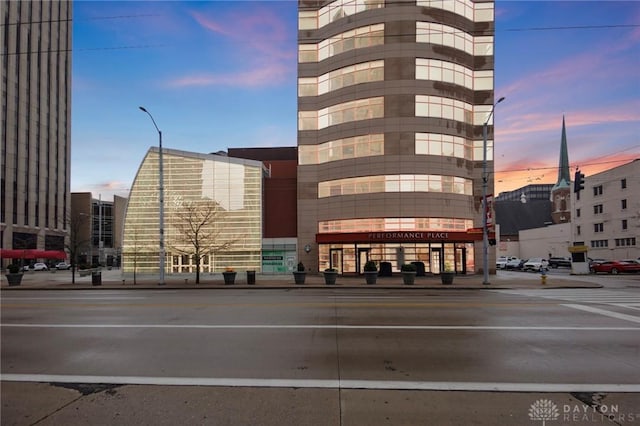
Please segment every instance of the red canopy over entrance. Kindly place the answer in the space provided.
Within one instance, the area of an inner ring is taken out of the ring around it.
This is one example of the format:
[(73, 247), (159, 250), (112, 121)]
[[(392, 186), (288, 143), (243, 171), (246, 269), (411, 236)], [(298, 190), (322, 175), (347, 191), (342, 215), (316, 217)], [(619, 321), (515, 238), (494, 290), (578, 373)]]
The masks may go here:
[(61, 250), (48, 250), (26, 249), (0, 249), (0, 257), (4, 259), (55, 259), (64, 260), (67, 256), (65, 252)]

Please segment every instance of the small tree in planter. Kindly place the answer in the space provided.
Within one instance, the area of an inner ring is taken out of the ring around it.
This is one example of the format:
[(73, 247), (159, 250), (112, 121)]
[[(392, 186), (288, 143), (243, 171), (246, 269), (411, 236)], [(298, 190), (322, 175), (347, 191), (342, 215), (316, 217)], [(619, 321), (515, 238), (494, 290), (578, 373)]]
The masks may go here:
[(370, 260), (365, 263), (364, 268), (364, 272), (367, 285), (368, 284), (376, 284), (377, 276), (378, 275), (377, 266), (375, 262), (371, 260)]
[(7, 266), (8, 272), (6, 275), (9, 286), (15, 286), (20, 285), (23, 275), (20, 266), (17, 264), (11, 264)]
[(440, 273), (442, 285), (443, 284), (453, 284), (453, 281), (455, 273), (449, 263), (445, 263), (445, 265), (444, 270)]
[(337, 276), (338, 274), (338, 270), (334, 268), (328, 268), (324, 270), (325, 285), (326, 284), (331, 285), (336, 283)]
[(406, 264), (401, 265), (401, 271), (403, 279), (403, 283), (407, 285), (413, 285), (415, 281), (415, 278), (417, 269), (415, 265), (410, 263)]
[(305, 282), (306, 277), (306, 273), (304, 265), (302, 262), (298, 262), (297, 269), (293, 271), (294, 278), (295, 282), (295, 284), (304, 284)]

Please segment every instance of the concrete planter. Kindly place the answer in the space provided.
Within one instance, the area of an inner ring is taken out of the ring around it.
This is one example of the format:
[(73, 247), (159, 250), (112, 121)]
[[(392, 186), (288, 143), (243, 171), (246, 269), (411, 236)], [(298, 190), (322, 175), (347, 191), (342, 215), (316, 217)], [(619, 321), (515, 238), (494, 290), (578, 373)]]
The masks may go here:
[(377, 280), (378, 272), (376, 271), (366, 271), (364, 272), (366, 283), (366, 284), (371, 285), (376, 284)]
[(337, 271), (333, 272), (329, 271), (326, 271), (324, 272), (325, 284), (330, 285), (332, 285), (336, 283), (337, 275), (338, 277), (338, 273)]
[(416, 272), (414, 271), (411, 272), (407, 271), (403, 271), (402, 274), (403, 279), (403, 283), (406, 285), (413, 285), (415, 282)]
[(442, 284), (446, 285), (450, 285), (453, 284), (454, 276), (455, 275), (454, 272), (442, 272), (440, 275)]
[(23, 275), (22, 273), (7, 273), (6, 276), (9, 286), (17, 286), (21, 284), (21, 282)]
[(235, 278), (237, 273), (234, 271), (232, 272), (227, 271), (223, 272), (224, 281), (225, 285), (233, 285), (235, 282)]
[(294, 278), (295, 284), (300, 284), (298, 285), (305, 284), (306, 276), (306, 272), (302, 271), (293, 271)]

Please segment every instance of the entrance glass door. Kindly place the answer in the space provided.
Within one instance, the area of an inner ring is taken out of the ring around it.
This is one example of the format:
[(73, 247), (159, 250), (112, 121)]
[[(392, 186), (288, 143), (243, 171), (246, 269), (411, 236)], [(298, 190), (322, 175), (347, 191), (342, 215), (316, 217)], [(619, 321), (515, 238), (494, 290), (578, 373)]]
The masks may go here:
[(343, 265), (343, 254), (342, 249), (330, 249), (330, 262), (329, 267), (332, 268), (337, 269), (339, 273), (342, 273), (343, 268), (342, 263)]
[(441, 271), (441, 267), (442, 249), (440, 248), (432, 248), (430, 252), (430, 261), (431, 273), (435, 274), (439, 274)]
[(357, 271), (360, 275), (364, 273), (364, 267), (365, 263), (369, 260), (369, 255), (370, 249), (366, 248), (366, 249), (359, 248), (358, 251), (358, 258)]

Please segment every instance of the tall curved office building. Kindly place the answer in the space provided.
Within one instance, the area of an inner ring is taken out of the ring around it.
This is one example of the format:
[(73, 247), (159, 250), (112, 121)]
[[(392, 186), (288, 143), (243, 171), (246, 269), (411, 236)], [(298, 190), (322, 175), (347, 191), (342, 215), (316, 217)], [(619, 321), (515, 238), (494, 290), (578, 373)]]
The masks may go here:
[(487, 160), (488, 194), (493, 193), (493, 123), (489, 118), (494, 102), (494, 1), (440, 0), (299, 0), (298, 65), (298, 257), (308, 268), (319, 271), (332, 266), (347, 274), (361, 272), (366, 260), (389, 263), (394, 271), (403, 263), (422, 262), (427, 272), (438, 273), (447, 266), (459, 273), (478, 273), (482, 267), (483, 125), (488, 122)]

